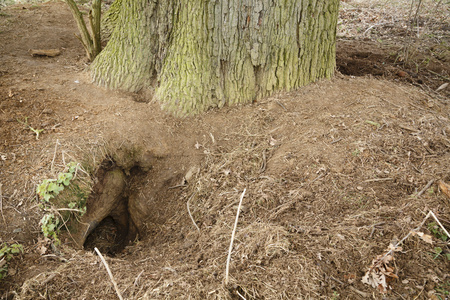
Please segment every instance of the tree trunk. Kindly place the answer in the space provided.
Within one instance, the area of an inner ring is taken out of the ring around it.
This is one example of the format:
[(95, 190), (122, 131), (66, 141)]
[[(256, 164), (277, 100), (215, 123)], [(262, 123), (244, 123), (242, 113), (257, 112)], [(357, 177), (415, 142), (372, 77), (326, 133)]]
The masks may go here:
[(335, 64), (335, 42), (339, 0), (288, 0), (280, 1), (258, 0), (162, 0), (158, 1), (132, 0), (123, 0), (109, 43), (91, 66), (93, 78), (98, 83), (108, 87), (134, 91), (154, 85), (157, 97), (164, 107), (181, 115), (201, 112), (211, 107), (221, 107), (226, 104), (245, 103), (266, 96), (278, 90), (291, 90), (321, 78), (333, 76)]
[(122, 0), (115, 0), (111, 5), (110, 7), (104, 14), (101, 21), (101, 36), (102, 40), (107, 41), (110, 39), (112, 32), (115, 27), (116, 26), (120, 10), (122, 4)]

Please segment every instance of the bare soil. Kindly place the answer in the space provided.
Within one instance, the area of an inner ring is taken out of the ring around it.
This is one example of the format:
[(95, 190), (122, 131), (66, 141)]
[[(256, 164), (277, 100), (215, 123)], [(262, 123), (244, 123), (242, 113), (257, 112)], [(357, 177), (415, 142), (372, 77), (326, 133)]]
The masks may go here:
[[(0, 16), (0, 244), (21, 243), (26, 250), (9, 261), (7, 275), (0, 283), (0, 299), (118, 299), (105, 268), (92, 248), (97, 247), (105, 256), (121, 294), (128, 299), (447, 299), (450, 286), (449, 244), (429, 231), (430, 218), (419, 231), (432, 236), (432, 246), (415, 235), (407, 238), (390, 266), (398, 278), (390, 281), (387, 293), (362, 283), (361, 279), (375, 258), (420, 225), (431, 209), (446, 228), (450, 230), (450, 200), (437, 187), (438, 180), (449, 182), (450, 140), (450, 87), (435, 91), (450, 79), (450, 57), (446, 51), (450, 38), (448, 19), (438, 17), (448, 14), (448, 3), (431, 19), (423, 12), (419, 28), (434, 34), (406, 39), (414, 27), (400, 6), (387, 11), (385, 7), (349, 1), (342, 4), (337, 46), (337, 70), (334, 79), (320, 81), (289, 93), (284, 92), (251, 104), (212, 110), (195, 117), (177, 118), (165, 112), (144, 92), (136, 94), (107, 90), (91, 83), (84, 51), (76, 36), (77, 28), (65, 3), (19, 4), (1, 8)], [(104, 165), (120, 167), (127, 176), (123, 200), (140, 205), (128, 206), (130, 213), (141, 214), (139, 237), (124, 247), (116, 248), (117, 225), (108, 217), (88, 238), (83, 251), (78, 249), (64, 226), (59, 234), (63, 245), (56, 247), (44, 240), (39, 223), (45, 212), (39, 208), (35, 188), (44, 179), (55, 178), (70, 161), (80, 162), (83, 168), (76, 181), (84, 192), (95, 191)], [(230, 285), (224, 286), (226, 260), (240, 196), (246, 188), (237, 228), (230, 267)], [(61, 55), (53, 57), (30, 56), (29, 49), (60, 49)], [(418, 197), (419, 192), (433, 179), (433, 184)], [(142, 162), (148, 152), (155, 160)], [(31, 129), (42, 130), (38, 138)]]

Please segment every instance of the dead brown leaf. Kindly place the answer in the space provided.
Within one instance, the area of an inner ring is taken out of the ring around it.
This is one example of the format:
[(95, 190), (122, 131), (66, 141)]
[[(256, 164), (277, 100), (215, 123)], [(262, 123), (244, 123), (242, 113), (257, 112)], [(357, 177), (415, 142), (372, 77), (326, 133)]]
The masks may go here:
[(419, 232), (411, 231), (412, 236), (417, 234), (421, 239), (427, 243), (432, 244), (433, 244), (432, 237), (429, 235), (422, 233), (424, 232)]
[(449, 185), (444, 182), (440, 180), (438, 184), (439, 187), (442, 192), (450, 199), (450, 185)]
[(347, 274), (349, 275), (344, 275), (344, 279), (350, 284), (352, 284), (356, 279), (356, 274)]

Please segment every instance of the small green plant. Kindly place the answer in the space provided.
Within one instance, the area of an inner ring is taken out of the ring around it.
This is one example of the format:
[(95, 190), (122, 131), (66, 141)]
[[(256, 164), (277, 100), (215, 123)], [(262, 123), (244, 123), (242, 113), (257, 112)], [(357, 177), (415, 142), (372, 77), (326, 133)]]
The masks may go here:
[(23, 253), (24, 252), (23, 247), (21, 244), (13, 244), (10, 246), (6, 244), (3, 244), (1, 249), (0, 250), (0, 280), (7, 276), (8, 266), (7, 262), (11, 260), (15, 254)]
[(56, 179), (44, 179), (42, 183), (37, 187), (36, 192), (39, 195), (40, 199), (46, 202), (58, 195), (58, 194), (64, 190), (64, 186), (68, 186), (73, 178), (78, 166), (73, 161), (67, 165), (68, 169), (68, 173), (59, 173)]
[(444, 241), (447, 241), (448, 237), (442, 229), (435, 223), (437, 222), (432, 222), (428, 224), (428, 228), (429, 230), (435, 237)]
[(16, 120), (20, 123), (25, 125), (32, 131), (36, 134), (36, 140), (40, 139), (39, 138), (39, 134), (45, 129), (35, 129), (30, 126), (27, 121), (28, 117), (25, 117), (24, 121), (22, 121), (18, 119)]
[(340, 295), (339, 294), (336, 290), (335, 292), (334, 290), (333, 295), (331, 298), (333, 300), (337, 300), (338, 299)]
[(434, 252), (433, 256), (434, 255), (433, 259), (435, 260), (441, 255), (446, 258), (446, 259), (450, 261), (450, 253), (443, 254), (442, 252), (443, 252), (442, 248), (438, 247), (436, 247), (434, 248)]
[(438, 298), (438, 299), (442, 300), (447, 299), (450, 294), (450, 282), (448, 281), (442, 284), (439, 284), (439, 286), (435, 288), (436, 294), (435, 294)]
[(357, 156), (362, 152), (358, 149), (355, 149), (352, 153), (353, 156)]
[[(41, 200), (39, 207), (50, 212), (43, 216), (40, 222), (42, 233), (43, 231), (44, 236), (53, 240), (56, 246), (60, 245), (60, 241), (58, 237), (59, 229), (59, 225), (67, 221), (62, 222), (60, 221), (66, 219), (66, 217), (61, 215), (58, 211), (61, 210), (67, 212), (67, 219), (71, 216), (69, 215), (74, 212), (83, 215), (86, 211), (85, 203), (86, 197), (77, 184), (70, 185), (79, 167), (77, 163), (72, 162), (67, 165), (66, 171), (58, 174), (57, 179), (46, 179), (36, 188), (36, 192)], [(66, 201), (69, 210), (63, 208), (59, 209), (52, 206), (51, 202), (49, 201), (59, 195), (67, 186), (69, 189), (69, 194), (71, 193), (76, 196), (78, 200), (76, 202), (72, 201), (68, 203)]]
[(377, 129), (380, 128), (381, 125), (377, 122), (372, 121), (368, 120), (364, 121), (368, 124), (375, 126)]
[(57, 235), (59, 231), (58, 227), (59, 223), (59, 219), (52, 213), (47, 213), (49, 214), (44, 215), (40, 222), (42, 231), (45, 237), (50, 238), (54, 240), (56, 246), (60, 245), (60, 241)]

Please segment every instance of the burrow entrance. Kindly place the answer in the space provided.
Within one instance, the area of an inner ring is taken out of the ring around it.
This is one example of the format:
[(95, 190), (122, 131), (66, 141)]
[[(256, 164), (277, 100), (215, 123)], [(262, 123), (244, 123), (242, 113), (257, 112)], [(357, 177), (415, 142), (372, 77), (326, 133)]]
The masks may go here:
[(103, 253), (112, 255), (121, 250), (132, 241), (138, 238), (138, 230), (131, 216), (135, 213), (132, 207), (129, 207), (129, 198), (132, 193), (136, 177), (143, 177), (147, 175), (139, 166), (134, 166), (128, 171), (120, 167), (111, 157), (102, 162), (95, 176), (96, 182), (90, 195), (87, 202), (87, 212), (81, 221), (82, 232), (77, 232), (78, 244), (82, 244), (86, 250), (92, 250), (95, 246)]
[(109, 157), (101, 163), (94, 177), (94, 185), (87, 201), (86, 206), (87, 212), (75, 226), (75, 230), (72, 233), (76, 246), (91, 250), (96, 247), (103, 253), (113, 256), (132, 242), (143, 236), (150, 228), (152, 224), (161, 224), (176, 211), (176, 205), (172, 208), (168, 205), (172, 199), (178, 199), (177, 192), (172, 190), (168, 190), (168, 186), (175, 185), (184, 178), (183, 174), (174, 174), (173, 169), (165, 173), (164, 159), (148, 153), (140, 155), (124, 155), (128, 160)]

